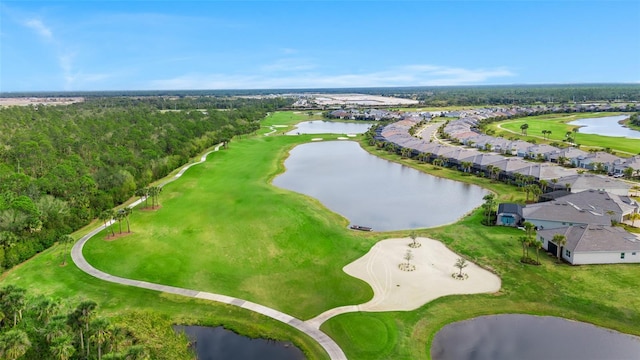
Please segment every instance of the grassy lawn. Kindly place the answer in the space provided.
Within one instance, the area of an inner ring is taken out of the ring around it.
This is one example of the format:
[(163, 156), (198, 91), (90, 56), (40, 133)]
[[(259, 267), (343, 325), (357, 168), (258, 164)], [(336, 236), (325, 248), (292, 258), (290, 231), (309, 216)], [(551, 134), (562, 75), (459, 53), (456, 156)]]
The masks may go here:
[(85, 255), (90, 263), (102, 270), (119, 276), (234, 296), (272, 307), (303, 319), (310, 318), (333, 307), (364, 302), (372, 296), (370, 286), (341, 272), (342, 267), (366, 252), (370, 244), (348, 229), (346, 219), (328, 211), (317, 201), (270, 185), (268, 180), (281, 170), (286, 149), (305, 139), (301, 137), (274, 136), (232, 142), (231, 149), (212, 154), (209, 161), (186, 172), (180, 180), (166, 185), (161, 196), (162, 208), (157, 211), (135, 211), (132, 221), (133, 234), (113, 241), (105, 241), (104, 233), (89, 241), (85, 247)]
[[(530, 140), (534, 140), (538, 143), (548, 143), (557, 142), (562, 144), (566, 133), (576, 127), (566, 123), (580, 119), (618, 115), (621, 113), (573, 113), (571, 114), (551, 114), (503, 121), (490, 124), (488, 128), (495, 131), (495, 136), (502, 136), (506, 138), (518, 138), (526, 141)], [(640, 153), (640, 142), (636, 139), (603, 136), (594, 134), (584, 134), (579, 132), (575, 136), (575, 141), (580, 144), (583, 150), (587, 150), (591, 148), (610, 148), (618, 152), (623, 156), (634, 155)], [(520, 127), (524, 123), (528, 123), (527, 136), (522, 135)], [(549, 130), (552, 132), (548, 138), (548, 140), (544, 140), (542, 130)]]
[[(154, 291), (108, 283), (90, 276), (81, 271), (72, 263), (68, 252), (69, 248), (64, 249), (60, 246), (54, 246), (8, 272), (4, 273), (0, 279), (0, 287), (12, 284), (28, 289), (31, 295), (42, 294), (62, 299), (74, 306), (82, 299), (90, 299), (98, 303), (100, 313), (107, 316), (124, 317), (139, 316), (139, 312), (146, 312), (167, 317), (175, 324), (197, 324), (207, 326), (216, 326), (223, 325), (227, 328), (248, 336), (292, 341), (302, 349), (313, 359), (324, 359), (328, 358), (323, 349), (311, 338), (289, 326), (250, 311), (233, 306), (161, 293)], [(64, 254), (66, 255), (67, 266), (60, 266)], [(163, 341), (160, 337), (157, 341)]]
[[(154, 211), (136, 209), (131, 217), (132, 234), (113, 241), (106, 241), (104, 232), (93, 238), (85, 247), (85, 255), (90, 263), (101, 270), (121, 276), (234, 296), (269, 306), (306, 320), (335, 306), (366, 302), (373, 295), (370, 286), (343, 273), (342, 267), (366, 253), (377, 240), (397, 236), (407, 236), (409, 231), (362, 233), (346, 230), (347, 220), (329, 211), (316, 200), (271, 186), (269, 181), (283, 170), (283, 162), (289, 149), (318, 135), (278, 136), (273, 135), (233, 140), (229, 148), (210, 155), (208, 161), (189, 170), (178, 180), (166, 186), (160, 196), (161, 209)], [(555, 258), (540, 253), (541, 266), (522, 265), (518, 260), (522, 250), (516, 239), (522, 232), (516, 229), (480, 226), (481, 211), (474, 211), (453, 225), (418, 231), (419, 235), (438, 239), (463, 256), (497, 273), (502, 279), (502, 290), (496, 294), (453, 296), (438, 299), (414, 311), (404, 312), (344, 314), (330, 320), (321, 327), (339, 343), (350, 359), (429, 359), (430, 344), (436, 332), (446, 324), (480, 315), (504, 313), (523, 313), (562, 316), (633, 334), (640, 335), (640, 289), (637, 278), (640, 264), (630, 265), (573, 266), (556, 264)], [(102, 310), (117, 315), (133, 310), (151, 311), (169, 316), (175, 323), (222, 324), (244, 334), (292, 340), (306, 351), (310, 359), (324, 359), (327, 355), (307, 337), (286, 325), (235, 307), (106, 283), (82, 273), (72, 264), (59, 266), (63, 249), (55, 246), (2, 276), (1, 285), (13, 283), (37, 292), (64, 298), (89, 298), (98, 302)], [(525, 194), (511, 186), (400, 157), (363, 145), (367, 151), (431, 174), (480, 185), (496, 193), (501, 201), (523, 202)], [(262, 125), (290, 125), (310, 118), (305, 113), (281, 112), (268, 117)], [(328, 139), (340, 135), (322, 135)]]

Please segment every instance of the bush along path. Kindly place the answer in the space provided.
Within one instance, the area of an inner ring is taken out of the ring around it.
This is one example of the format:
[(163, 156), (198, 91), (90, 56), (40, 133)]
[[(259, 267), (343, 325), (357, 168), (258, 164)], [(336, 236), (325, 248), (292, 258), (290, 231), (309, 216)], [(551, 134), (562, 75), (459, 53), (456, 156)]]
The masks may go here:
[[(289, 325), (303, 332), (320, 344), (332, 360), (346, 360), (345, 354), (335, 341), (315, 326), (289, 315), (268, 307), (248, 301), (223, 295), (176, 287), (119, 277), (101, 271), (90, 265), (84, 257), (82, 250), (87, 241), (107, 227), (113, 224), (115, 220), (111, 220), (87, 234), (77, 241), (71, 250), (71, 258), (79, 269), (92, 276), (102, 280), (127, 286), (131, 286), (200, 299), (208, 300), (236, 306), (259, 313)], [(181, 177), (190, 167), (204, 162), (209, 154), (218, 150), (223, 144), (219, 144), (213, 150), (208, 152), (201, 157), (200, 161), (186, 165), (173, 177), (158, 186), (161, 187)], [(141, 198), (128, 206), (132, 208), (142, 203), (145, 199)]]

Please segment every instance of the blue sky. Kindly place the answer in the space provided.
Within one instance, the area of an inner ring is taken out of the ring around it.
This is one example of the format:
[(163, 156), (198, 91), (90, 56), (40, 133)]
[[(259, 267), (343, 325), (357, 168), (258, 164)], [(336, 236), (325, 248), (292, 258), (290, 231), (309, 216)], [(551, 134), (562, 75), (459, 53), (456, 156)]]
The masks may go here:
[(640, 1), (302, 1), (21, 1), (1, 0), (0, 5), (0, 92), (38, 91), (311, 88), (401, 86), (578, 83), (640, 83)]

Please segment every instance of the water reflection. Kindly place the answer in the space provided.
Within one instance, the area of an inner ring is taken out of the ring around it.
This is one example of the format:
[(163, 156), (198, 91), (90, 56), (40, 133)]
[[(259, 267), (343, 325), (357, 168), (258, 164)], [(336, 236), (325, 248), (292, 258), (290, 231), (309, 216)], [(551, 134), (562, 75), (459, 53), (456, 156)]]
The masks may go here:
[(184, 332), (192, 341), (198, 360), (215, 360), (219, 359), (232, 360), (302, 360), (306, 359), (304, 355), (300, 349), (287, 342), (275, 341), (263, 339), (253, 339), (239, 335), (222, 327), (185, 326), (177, 325), (173, 327), (176, 332)]
[(567, 360), (640, 359), (640, 338), (597, 327), (589, 324), (552, 317), (510, 314), (508, 315), (485, 316), (448, 325), (435, 335), (431, 351), (432, 359), (437, 360), (493, 360), (560, 359)]
[(411, 168), (376, 157), (363, 150), (357, 143), (349, 141), (341, 142), (333, 141), (300, 145), (290, 151), (290, 156), (285, 162), (286, 171), (273, 180), (274, 185), (308, 195), (317, 199), (330, 209), (346, 217), (353, 224), (371, 227), (375, 230), (384, 231), (430, 227), (454, 222), (463, 215), (482, 203), (482, 197), (488, 193), (480, 187), (428, 175)]
[(619, 121), (624, 120), (630, 116), (625, 115), (621, 115), (617, 116), (613, 116), (596, 118), (583, 119), (570, 122), (567, 124), (581, 126), (579, 130), (580, 133), (619, 137), (636, 138), (640, 139), (640, 131), (633, 130), (625, 127), (619, 124)]
[(314, 121), (302, 122), (296, 125), (296, 129), (288, 132), (287, 135), (308, 134), (319, 134), (324, 133), (329, 134), (359, 134), (364, 133), (373, 125), (370, 123), (356, 123), (334, 122), (318, 120)]

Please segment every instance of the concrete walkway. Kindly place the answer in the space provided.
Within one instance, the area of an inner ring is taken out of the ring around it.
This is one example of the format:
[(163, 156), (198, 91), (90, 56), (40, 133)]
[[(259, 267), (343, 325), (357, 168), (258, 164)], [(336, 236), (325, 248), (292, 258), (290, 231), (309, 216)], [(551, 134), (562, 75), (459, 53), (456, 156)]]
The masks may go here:
[[(321, 322), (306, 322), (276, 310), (248, 301), (223, 295), (176, 287), (119, 277), (100, 271), (89, 264), (84, 257), (82, 251), (84, 246), (89, 239), (103, 230), (106, 225), (102, 225), (89, 233), (76, 242), (71, 251), (71, 256), (73, 261), (79, 269), (92, 276), (105, 281), (123, 285), (130, 286), (201, 299), (209, 300), (236, 306), (259, 313), (289, 325), (303, 332), (312, 338), (322, 346), (332, 360), (346, 360), (346, 356), (340, 347), (332, 339), (319, 329)], [(175, 176), (159, 185), (161, 187), (181, 177), (187, 169), (194, 165), (204, 162), (209, 154), (218, 150), (221, 145), (217, 145), (214, 150), (203, 155), (199, 162), (189, 164), (182, 168)], [(141, 198), (128, 206), (132, 208), (140, 204), (145, 198)], [(111, 220), (106, 226), (112, 225), (115, 220)]]

